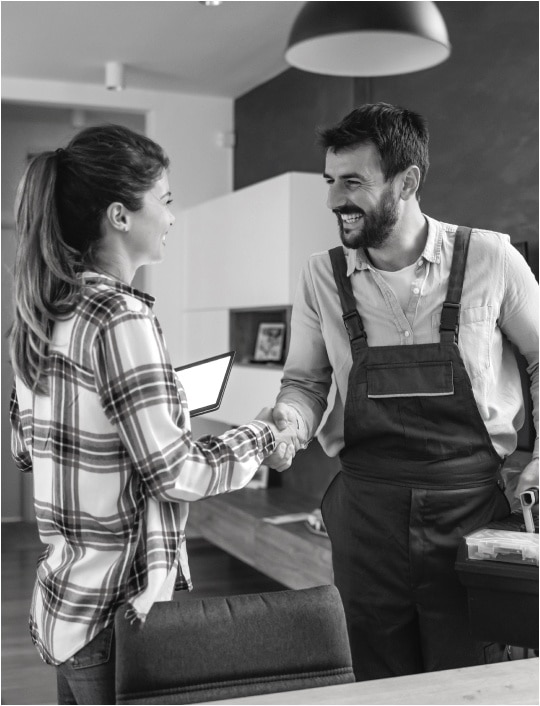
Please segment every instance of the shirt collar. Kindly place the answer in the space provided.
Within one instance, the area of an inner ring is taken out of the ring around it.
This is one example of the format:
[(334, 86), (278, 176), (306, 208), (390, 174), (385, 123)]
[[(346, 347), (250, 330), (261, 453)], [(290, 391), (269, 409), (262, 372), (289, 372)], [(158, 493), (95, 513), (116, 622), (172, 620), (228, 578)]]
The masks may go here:
[[(428, 227), (428, 234), (425, 247), (421, 256), (423, 259), (433, 263), (440, 263), (441, 253), (441, 247), (443, 232), (442, 226), (439, 222), (424, 214)], [(365, 250), (362, 248), (357, 250), (349, 249), (345, 249), (347, 261), (347, 276), (350, 276), (356, 269), (361, 270), (367, 269), (371, 266)]]
[(81, 274), (81, 278), (86, 282), (100, 282), (119, 292), (132, 296), (141, 301), (150, 308), (152, 308), (155, 302), (155, 298), (148, 294), (134, 288), (108, 275), (89, 271), (86, 271)]

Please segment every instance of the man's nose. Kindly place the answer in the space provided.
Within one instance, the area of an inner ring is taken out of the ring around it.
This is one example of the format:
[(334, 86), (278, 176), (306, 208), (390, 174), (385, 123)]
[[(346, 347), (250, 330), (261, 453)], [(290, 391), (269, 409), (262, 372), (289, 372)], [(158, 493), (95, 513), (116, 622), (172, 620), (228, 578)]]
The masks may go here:
[(345, 196), (341, 187), (337, 184), (331, 184), (328, 189), (327, 202), (327, 207), (332, 210), (337, 209), (344, 205), (346, 201)]

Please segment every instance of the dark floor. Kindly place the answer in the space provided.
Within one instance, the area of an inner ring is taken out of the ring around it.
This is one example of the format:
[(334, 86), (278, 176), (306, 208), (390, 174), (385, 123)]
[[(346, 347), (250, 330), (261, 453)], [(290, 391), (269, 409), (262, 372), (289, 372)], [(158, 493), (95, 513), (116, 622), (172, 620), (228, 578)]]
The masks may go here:
[[(43, 663), (31, 642), (27, 625), (29, 605), (34, 581), (36, 560), (41, 550), (35, 527), (29, 523), (2, 523), (2, 592), (1, 596), (2, 624), (1, 636), (2, 652), (1, 686), (2, 704), (39, 704), (43, 706), (56, 703), (56, 689), (54, 669)], [(283, 586), (200, 538), (188, 539), (188, 550), (194, 590), (190, 593), (182, 592), (175, 596), (181, 600), (191, 600), (198, 597), (230, 595), (280, 590)]]

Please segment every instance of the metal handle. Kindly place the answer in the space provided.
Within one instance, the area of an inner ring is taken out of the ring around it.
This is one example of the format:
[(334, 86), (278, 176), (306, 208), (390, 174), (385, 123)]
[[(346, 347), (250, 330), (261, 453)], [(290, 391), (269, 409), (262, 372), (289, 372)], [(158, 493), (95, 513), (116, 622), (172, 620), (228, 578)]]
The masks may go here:
[(539, 487), (531, 487), (519, 495), (525, 523), (526, 531), (534, 533), (536, 531), (535, 528), (534, 520), (532, 511), (533, 507), (537, 505), (539, 500)]

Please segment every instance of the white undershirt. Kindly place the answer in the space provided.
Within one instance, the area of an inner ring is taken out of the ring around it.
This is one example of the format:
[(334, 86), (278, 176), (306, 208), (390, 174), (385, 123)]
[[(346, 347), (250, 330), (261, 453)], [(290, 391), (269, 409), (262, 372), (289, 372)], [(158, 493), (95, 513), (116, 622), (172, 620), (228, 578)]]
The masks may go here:
[(375, 268), (387, 283), (394, 293), (403, 311), (407, 311), (409, 301), (413, 282), (416, 276), (415, 270), (417, 266), (416, 261), (410, 265), (398, 271), (388, 271)]

